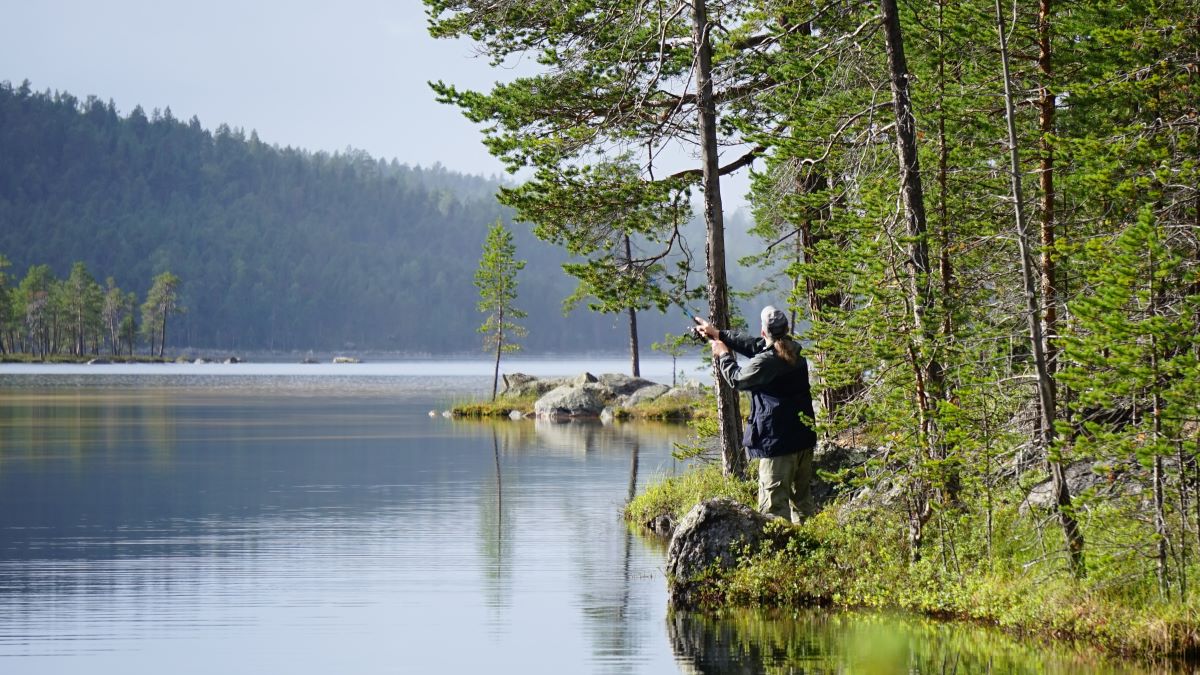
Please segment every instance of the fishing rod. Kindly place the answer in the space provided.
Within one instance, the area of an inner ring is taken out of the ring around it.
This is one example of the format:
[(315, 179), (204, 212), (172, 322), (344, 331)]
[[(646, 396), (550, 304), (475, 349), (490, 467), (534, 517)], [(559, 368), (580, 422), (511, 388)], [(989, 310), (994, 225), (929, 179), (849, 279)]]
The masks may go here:
[(667, 295), (673, 305), (679, 308), (695, 325), (688, 327), (687, 332), (688, 336), (698, 342), (707, 342), (709, 338), (699, 330), (699, 325), (701, 324), (700, 313), (691, 306), (685, 302), (683, 296), (667, 292)]

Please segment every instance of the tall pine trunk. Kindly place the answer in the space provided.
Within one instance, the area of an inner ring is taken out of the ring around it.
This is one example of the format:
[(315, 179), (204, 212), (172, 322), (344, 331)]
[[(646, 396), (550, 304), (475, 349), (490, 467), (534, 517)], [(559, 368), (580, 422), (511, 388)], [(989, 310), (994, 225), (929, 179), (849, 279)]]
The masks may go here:
[[(1170, 592), (1168, 558), (1168, 548), (1170, 540), (1165, 511), (1165, 482), (1163, 457), (1159, 449), (1163, 442), (1163, 400), (1158, 386), (1163, 380), (1160, 365), (1159, 351), (1160, 345), (1157, 334), (1150, 334), (1150, 344), (1151, 380), (1154, 388), (1151, 401), (1153, 420), (1152, 424), (1155, 452), (1152, 475), (1155, 510), (1156, 551), (1157, 573), (1161, 592), (1165, 600), (1170, 601)], [(1149, 312), (1151, 317), (1160, 317), (1160, 305), (1159, 286), (1156, 282), (1156, 262), (1153, 245), (1148, 250)], [(1185, 472), (1180, 466), (1181, 482)]]
[(631, 307), (627, 311), (628, 315), (631, 367), (631, 375), (634, 377), (640, 377), (640, 367), (638, 329), (636, 309)]
[[(915, 376), (922, 451), (929, 457), (935, 456), (932, 414), (942, 383), (941, 367), (935, 354), (925, 353), (933, 345), (934, 337), (929, 315), (934, 304), (933, 281), (928, 250), (926, 209), (918, 155), (916, 125), (908, 85), (909, 76), (896, 0), (881, 0), (882, 17), (896, 129), (900, 176), (900, 185), (909, 245), (909, 301), (913, 309), (914, 336), (909, 345), (909, 360)], [(914, 494), (909, 516), (910, 542), (914, 560), (919, 559), (924, 527), (933, 512), (925, 487), (918, 487)]]
[(503, 330), (504, 308), (502, 306), (498, 308), (498, 325), (496, 339), (496, 345), (494, 369), (492, 394), (490, 400), (495, 401), (497, 394), (499, 375), (499, 371), (503, 342)]
[[(949, 194), (949, 148), (946, 130), (946, 73), (945, 30), (943, 18), (945, 0), (939, 0), (937, 22), (938, 29), (937, 96), (938, 109), (937, 122), (938, 151), (937, 183), (938, 193), (937, 200), (939, 255), (940, 301), (939, 305), (942, 315), (939, 329), (943, 339), (948, 343), (953, 340), (955, 303), (952, 292), (953, 288), (954, 270), (950, 255), (952, 239), (948, 202)], [(944, 480), (944, 493), (947, 501), (954, 504), (960, 504), (962, 485), (961, 473), (952, 463), (948, 463)], [(941, 396), (944, 400), (951, 400), (953, 396), (953, 385), (943, 384)], [(944, 444), (940, 444), (938, 458), (943, 461), (947, 459), (948, 451)]]
[[(634, 377), (640, 377), (640, 364), (638, 330), (636, 308), (630, 306), (628, 310), (631, 368), (631, 375)], [(632, 257), (631, 243), (629, 235), (625, 233), (624, 238), (624, 251), (626, 263), (632, 263)]]
[(1047, 461), (1060, 524), (1063, 530), (1073, 570), (1077, 576), (1084, 573), (1083, 549), (1085, 540), (1072, 513), (1072, 501), (1062, 463), (1054, 457), (1055, 418), (1056, 414), (1055, 388), (1048, 368), (1042, 329), (1042, 318), (1038, 290), (1035, 282), (1029, 232), (1024, 214), (1023, 194), (1013, 98), (1003, 11), (1000, 0), (995, 0), (996, 17), (1000, 49), (1009, 150), (1011, 184), (1027, 319), (1037, 378), (1037, 388), (1040, 411), (1041, 442), (1047, 454)]
[(1045, 344), (1046, 364), (1052, 389), (1056, 389), (1055, 374), (1057, 370), (1057, 312), (1058, 292), (1054, 251), (1056, 239), (1055, 226), (1054, 152), (1051, 139), (1054, 129), (1056, 98), (1049, 85), (1052, 76), (1050, 16), (1052, 0), (1040, 0), (1039, 7), (1038, 40), (1039, 49), (1038, 66), (1042, 80), (1038, 100), (1041, 161), (1039, 179), (1041, 194), (1041, 285), (1043, 307), (1043, 339)]
[[(713, 98), (712, 69), (712, 52), (705, 0), (693, 0), (693, 37), (696, 48), (696, 76), (698, 99), (698, 125), (702, 167), (702, 183), (707, 241), (707, 287), (709, 303), (710, 322), (717, 326), (728, 327), (731, 322), (726, 274), (723, 211), (719, 175), (715, 104)], [(718, 422), (721, 442), (722, 468), (725, 475), (743, 476), (746, 468), (746, 458), (741, 446), (740, 412), (737, 394), (725, 381), (714, 363), (714, 380), (717, 386)]]
[(165, 342), (167, 330), (167, 312), (164, 308), (162, 312), (161, 321), (161, 332), (159, 340), (159, 350), (158, 355), (160, 359), (165, 355)]

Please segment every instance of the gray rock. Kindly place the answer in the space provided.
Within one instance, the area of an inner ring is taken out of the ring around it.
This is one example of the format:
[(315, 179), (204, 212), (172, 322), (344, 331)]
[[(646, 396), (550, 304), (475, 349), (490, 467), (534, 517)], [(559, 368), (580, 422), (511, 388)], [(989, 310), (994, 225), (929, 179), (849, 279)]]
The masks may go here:
[(714, 498), (696, 505), (678, 525), (669, 545), (667, 568), (669, 600), (672, 607), (679, 609), (694, 608), (700, 604), (705, 584), (704, 574), (714, 570), (718, 572), (730, 570), (736, 565), (738, 556), (746, 546), (757, 549), (765, 540), (782, 545), (764, 530), (769, 518), (730, 499)]
[(622, 398), (619, 404), (625, 407), (633, 407), (637, 405), (655, 400), (670, 391), (670, 387), (660, 384), (651, 383), (650, 385), (638, 389), (632, 393)]
[(580, 417), (597, 417), (606, 406), (603, 396), (603, 387), (592, 384), (578, 385), (563, 385), (548, 392), (535, 402), (534, 410), (539, 418)]
[(652, 386), (660, 386), (649, 380), (643, 378), (630, 376), (616, 373), (607, 373), (599, 376), (598, 381), (608, 389), (613, 397), (627, 396), (645, 388)]
[(821, 473), (835, 474), (844, 470), (862, 466), (872, 457), (875, 451), (865, 447), (853, 447), (822, 441), (818, 445), (814, 452), (814, 474), (811, 488), (814, 501), (818, 508), (830, 501), (842, 491), (843, 486), (823, 479)]
[(509, 418), (513, 420), (520, 420), (524, 418), (524, 414), (518, 410), (512, 410), (509, 414)]
[(672, 536), (676, 527), (676, 522), (671, 514), (660, 514), (644, 524), (647, 529), (661, 537), (668, 538)]
[(595, 375), (585, 372), (580, 375), (572, 379), (569, 383), (573, 385), (580, 386), (588, 384), (593, 384), (599, 382), (599, 380)]
[(511, 397), (540, 396), (564, 383), (561, 379), (542, 379), (521, 373), (502, 374), (503, 386), (500, 396)]
[[(1128, 495), (1137, 495), (1144, 492), (1144, 486), (1137, 481), (1138, 471), (1125, 471), (1126, 467), (1113, 467), (1100, 462), (1080, 461), (1067, 466), (1065, 470), (1066, 482), (1073, 498), (1085, 493), (1097, 493), (1105, 496)], [(1027, 513), (1030, 509), (1049, 510), (1055, 506), (1055, 498), (1052, 489), (1051, 482), (1048, 478), (1032, 488), (1020, 508), (1020, 513)]]
[(689, 383), (671, 388), (659, 397), (670, 400), (681, 399), (688, 400), (702, 398), (705, 392), (701, 385), (697, 383)]
[(613, 410), (609, 407), (605, 407), (600, 413), (599, 417), (602, 422), (610, 422), (614, 420), (615, 416)]

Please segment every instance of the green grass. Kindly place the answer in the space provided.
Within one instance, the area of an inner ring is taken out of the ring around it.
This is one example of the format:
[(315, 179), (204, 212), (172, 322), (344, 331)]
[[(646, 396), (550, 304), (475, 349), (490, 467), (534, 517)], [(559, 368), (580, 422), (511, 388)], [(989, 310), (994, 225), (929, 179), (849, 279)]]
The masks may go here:
[(757, 487), (754, 481), (737, 479), (723, 476), (719, 464), (707, 463), (693, 468), (681, 475), (651, 483), (647, 489), (628, 504), (624, 513), (625, 519), (632, 523), (645, 524), (661, 515), (669, 515), (676, 523), (696, 504), (705, 499), (715, 497), (728, 497), (754, 508), (757, 503), (756, 493)]
[(667, 400), (658, 399), (646, 402), (630, 408), (618, 408), (615, 412), (615, 418), (624, 420), (629, 419), (654, 420), (672, 422), (683, 422), (710, 417), (715, 413), (715, 409), (708, 405), (703, 398), (692, 399), (672, 398)]
[[(714, 417), (716, 404), (709, 405), (709, 398), (675, 398), (651, 401), (629, 408), (614, 408), (614, 417), (619, 420), (648, 420), (670, 422), (683, 422)], [(457, 417), (482, 418), (507, 417), (514, 409), (526, 415), (532, 413), (539, 395), (518, 397), (499, 396), (495, 401), (471, 401), (455, 404), (451, 409), (451, 414)]]
[(481, 418), (491, 418), (508, 417), (513, 410), (526, 414), (532, 413), (534, 404), (539, 397), (535, 395), (528, 396), (498, 397), (494, 400), (467, 402), (456, 404), (451, 409), (451, 414), (456, 417)]

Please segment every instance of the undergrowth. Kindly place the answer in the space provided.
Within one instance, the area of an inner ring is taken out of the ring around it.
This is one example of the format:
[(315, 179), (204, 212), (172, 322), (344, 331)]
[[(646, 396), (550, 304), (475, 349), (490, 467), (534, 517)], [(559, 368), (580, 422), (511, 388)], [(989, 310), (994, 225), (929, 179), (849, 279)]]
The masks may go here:
[[(1051, 552), (1060, 550), (1053, 527), (1039, 530), (1037, 521), (1009, 506), (997, 514), (992, 546), (973, 514), (941, 514), (938, 535), (922, 547), (921, 557), (911, 555), (902, 515), (883, 507), (831, 506), (799, 526), (781, 525), (792, 529), (789, 545), (745, 552), (737, 568), (712, 582), (713, 608), (756, 606), (794, 608), (823, 604), (851, 608), (896, 609), (993, 625), (1020, 635), (1085, 641), (1119, 653), (1175, 657), (1200, 655), (1200, 596), (1193, 590), (1168, 598), (1160, 593), (1153, 576), (1131, 575), (1128, 561), (1097, 557), (1089, 562), (1087, 577), (1076, 579), (1063, 556)], [(689, 499), (729, 495), (731, 483), (716, 480), (720, 473), (709, 466), (692, 477), (675, 477), (651, 488), (631, 505), (627, 517), (637, 523), (658, 508), (678, 513)], [(1094, 516), (1087, 524), (1092, 531), (1120, 529), (1120, 524)]]

